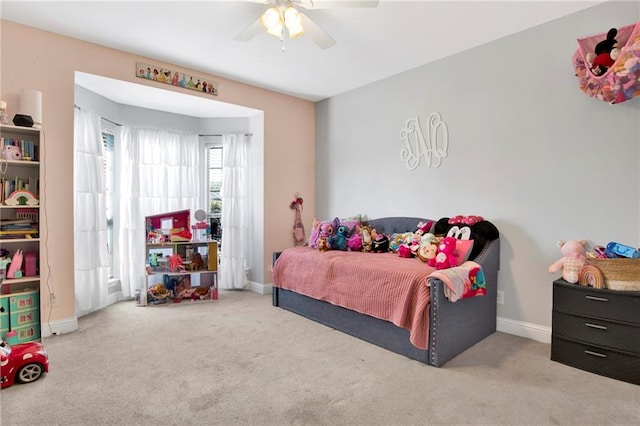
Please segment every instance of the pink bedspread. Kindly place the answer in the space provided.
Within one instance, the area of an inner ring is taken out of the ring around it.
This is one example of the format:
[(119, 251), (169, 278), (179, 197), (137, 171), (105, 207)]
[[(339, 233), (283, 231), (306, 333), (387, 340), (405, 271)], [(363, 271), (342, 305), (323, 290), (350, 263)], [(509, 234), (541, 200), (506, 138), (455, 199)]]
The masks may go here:
[(415, 258), (401, 258), (395, 253), (368, 253), (331, 250), (323, 252), (307, 247), (294, 247), (283, 251), (274, 267), (273, 278), (275, 286), (321, 300), (387, 321), (410, 331), (410, 342), (418, 348), (427, 349), (428, 337), (430, 291), (427, 285), (427, 278), (435, 269)]

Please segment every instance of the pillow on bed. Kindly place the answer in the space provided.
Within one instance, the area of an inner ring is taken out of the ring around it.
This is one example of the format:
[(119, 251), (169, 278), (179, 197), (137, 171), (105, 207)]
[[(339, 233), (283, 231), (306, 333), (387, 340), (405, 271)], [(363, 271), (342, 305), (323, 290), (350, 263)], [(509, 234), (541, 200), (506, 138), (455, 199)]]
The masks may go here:
[(460, 239), (456, 241), (456, 250), (458, 254), (456, 258), (457, 264), (456, 266), (458, 266), (469, 259), (470, 254), (473, 248), (474, 240), (464, 240)]

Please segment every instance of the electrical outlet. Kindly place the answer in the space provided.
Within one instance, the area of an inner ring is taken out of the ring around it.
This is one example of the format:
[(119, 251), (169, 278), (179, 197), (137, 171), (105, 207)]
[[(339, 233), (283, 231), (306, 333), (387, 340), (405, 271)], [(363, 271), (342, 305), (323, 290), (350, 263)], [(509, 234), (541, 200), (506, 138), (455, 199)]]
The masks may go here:
[(53, 294), (50, 294), (50, 306), (53, 307), (57, 306), (57, 297), (55, 293), (51, 293)]
[(498, 290), (497, 293), (497, 304), (502, 305), (504, 305), (504, 291), (500, 290)]

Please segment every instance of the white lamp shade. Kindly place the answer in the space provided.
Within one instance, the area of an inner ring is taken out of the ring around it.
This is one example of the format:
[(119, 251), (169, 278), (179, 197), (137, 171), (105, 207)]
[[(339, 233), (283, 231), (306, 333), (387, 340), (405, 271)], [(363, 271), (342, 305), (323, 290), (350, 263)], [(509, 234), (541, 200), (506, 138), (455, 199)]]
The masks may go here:
[(33, 128), (41, 128), (42, 124), (42, 92), (30, 89), (22, 89), (20, 99), (20, 114), (30, 115), (34, 123)]

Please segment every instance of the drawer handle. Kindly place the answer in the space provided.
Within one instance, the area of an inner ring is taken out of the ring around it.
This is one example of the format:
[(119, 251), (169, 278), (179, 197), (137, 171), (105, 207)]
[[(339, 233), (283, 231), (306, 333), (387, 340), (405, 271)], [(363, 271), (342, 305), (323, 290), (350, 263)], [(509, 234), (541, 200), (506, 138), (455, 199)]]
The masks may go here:
[(603, 330), (607, 330), (608, 328), (609, 327), (601, 325), (589, 323), (585, 323), (585, 326), (596, 329)]
[(603, 354), (596, 352), (588, 350), (584, 350), (584, 353), (590, 355), (598, 357), (604, 358), (608, 357), (604, 354)]
[(603, 297), (599, 297), (587, 295), (586, 298), (587, 299), (595, 301), (599, 301), (606, 302), (608, 301), (608, 299)]

